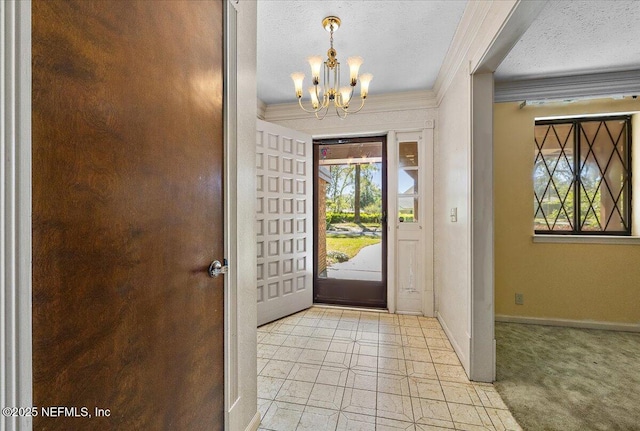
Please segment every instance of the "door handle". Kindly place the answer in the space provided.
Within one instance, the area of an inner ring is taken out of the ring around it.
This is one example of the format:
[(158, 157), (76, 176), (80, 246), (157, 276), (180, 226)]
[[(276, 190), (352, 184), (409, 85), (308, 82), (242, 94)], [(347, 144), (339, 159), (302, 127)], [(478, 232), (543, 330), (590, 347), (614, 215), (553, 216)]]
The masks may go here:
[(225, 274), (228, 272), (228, 268), (227, 259), (223, 259), (224, 264), (217, 260), (215, 260), (210, 264), (208, 269), (208, 273), (211, 278), (215, 278), (219, 276), (221, 274)]

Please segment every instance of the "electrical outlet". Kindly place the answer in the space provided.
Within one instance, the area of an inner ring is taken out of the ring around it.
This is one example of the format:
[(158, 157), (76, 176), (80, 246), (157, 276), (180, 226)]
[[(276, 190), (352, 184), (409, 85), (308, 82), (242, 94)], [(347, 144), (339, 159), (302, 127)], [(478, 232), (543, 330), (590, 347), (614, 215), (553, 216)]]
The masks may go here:
[(522, 293), (516, 293), (515, 296), (515, 304), (518, 305), (523, 305), (524, 303), (524, 298)]

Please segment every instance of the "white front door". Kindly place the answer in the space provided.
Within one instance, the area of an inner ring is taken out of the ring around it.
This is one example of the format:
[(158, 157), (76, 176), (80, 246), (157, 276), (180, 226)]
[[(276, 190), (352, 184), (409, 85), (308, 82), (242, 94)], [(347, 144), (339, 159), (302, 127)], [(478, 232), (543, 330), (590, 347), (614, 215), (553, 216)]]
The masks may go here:
[(257, 193), (256, 216), (257, 244), (257, 314), (259, 326), (310, 307), (312, 303), (313, 286), (312, 281), (313, 220), (312, 177), (312, 139), (310, 135), (257, 119), (256, 152), (256, 185)]

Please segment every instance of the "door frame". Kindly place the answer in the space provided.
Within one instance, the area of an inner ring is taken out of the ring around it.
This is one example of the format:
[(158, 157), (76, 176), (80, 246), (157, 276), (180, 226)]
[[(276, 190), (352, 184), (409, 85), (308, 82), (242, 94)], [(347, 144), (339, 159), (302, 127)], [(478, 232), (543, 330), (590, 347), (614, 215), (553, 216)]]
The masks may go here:
[[(237, 237), (238, 225), (237, 221), (238, 205), (237, 189), (238, 159), (237, 151), (238, 123), (237, 107), (238, 83), (237, 79), (238, 59), (238, 10), (235, 2), (224, 0), (223, 5), (223, 144), (223, 169), (224, 241), (224, 258), (232, 262), (232, 269), (237, 268), (233, 263), (240, 261)], [(238, 314), (238, 286), (237, 271), (230, 271), (224, 278), (224, 377), (224, 398), (225, 430), (230, 430), (231, 410), (240, 397), (239, 380), (239, 373)]]
[[(2, 44), (4, 56), (1, 60), (3, 119), (2, 153), (3, 173), (0, 200), (0, 236), (3, 242), (0, 302), (3, 312), (0, 348), (4, 360), (0, 369), (5, 384), (0, 395), (1, 406), (20, 407), (32, 406), (32, 248), (31, 218), (32, 214), (31, 162), (32, 158), (31, 135), (31, 1), (2, 2), (0, 6), (0, 18), (3, 22)], [(0, 419), (0, 429), (32, 429), (31, 417), (2, 417)]]
[[(0, 281), (0, 307), (3, 311), (3, 317), (0, 321), (0, 355), (4, 359), (0, 365), (3, 387), (0, 391), (0, 402), (2, 406), (24, 407), (33, 405), (32, 337), (32, 154), (31, 115), (32, 105), (31, 26), (31, 0), (0, 2), (0, 19), (4, 25), (0, 37), (4, 56), (0, 58), (2, 82), (2, 121), (4, 133), (0, 138), (3, 170), (0, 191), (0, 235), (2, 239)], [(237, 248), (238, 229), (235, 216), (239, 213), (238, 203), (237, 144), (238, 125), (237, 112), (237, 66), (238, 62), (237, 7), (234, 1), (225, 0), (223, 8), (224, 126), (224, 174), (225, 255), (238, 263), (241, 252)], [(233, 409), (241, 398), (239, 383), (240, 356), (238, 342), (238, 281), (241, 276), (234, 269), (225, 277), (224, 320), (224, 369), (225, 429), (229, 429)], [(9, 417), (1, 416), (0, 429), (31, 430), (34, 423), (30, 417)]]
[[(323, 144), (334, 145), (358, 143), (380, 142), (382, 146), (383, 161), (381, 174), (383, 183), (382, 192), (382, 210), (385, 215), (381, 228), (382, 236), (382, 271), (380, 285), (385, 287), (382, 300), (357, 303), (353, 301), (328, 297), (321, 298), (323, 304), (330, 304), (387, 309), (388, 305), (389, 284), (388, 269), (388, 257), (389, 253), (388, 244), (388, 203), (387, 199), (388, 193), (387, 169), (388, 161), (388, 137), (385, 133), (380, 135), (321, 139), (313, 139), (313, 218), (314, 222), (313, 233), (314, 250), (313, 255), (313, 302), (317, 302), (318, 298), (316, 287), (319, 282), (325, 283), (331, 288), (344, 281), (335, 281), (328, 279), (319, 280), (318, 275), (318, 232), (317, 225), (322, 221), (318, 219), (317, 197), (318, 193), (318, 177), (319, 162), (316, 151), (317, 146)], [(365, 289), (375, 282), (359, 280), (347, 280), (355, 289)]]

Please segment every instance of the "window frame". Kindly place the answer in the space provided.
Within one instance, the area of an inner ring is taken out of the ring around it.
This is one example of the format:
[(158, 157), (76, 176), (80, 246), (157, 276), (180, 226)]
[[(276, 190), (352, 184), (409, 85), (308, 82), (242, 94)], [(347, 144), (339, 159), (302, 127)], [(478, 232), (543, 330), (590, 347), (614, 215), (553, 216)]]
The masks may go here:
[[(573, 183), (573, 216), (571, 221), (573, 229), (569, 230), (559, 230), (535, 229), (535, 218), (540, 204), (535, 197), (534, 190), (534, 234), (547, 236), (617, 236), (624, 237), (632, 235), (633, 210), (632, 212), (633, 199), (632, 180), (633, 176), (632, 161), (632, 114), (627, 114), (614, 115), (588, 116), (535, 120), (534, 127), (540, 126), (564, 124), (571, 125), (573, 129), (573, 140), (572, 144), (573, 154), (573, 172), (574, 176)], [(581, 181), (581, 161), (582, 123), (593, 122), (615, 121), (624, 119), (626, 129), (625, 156), (623, 162), (626, 166), (627, 175), (625, 192), (628, 197), (628, 203), (621, 212), (626, 224), (626, 230), (622, 231), (590, 230), (581, 230), (580, 222), (581, 218), (581, 210), (580, 205), (582, 192)], [(539, 153), (540, 149), (534, 139), (535, 150), (534, 165)]]

